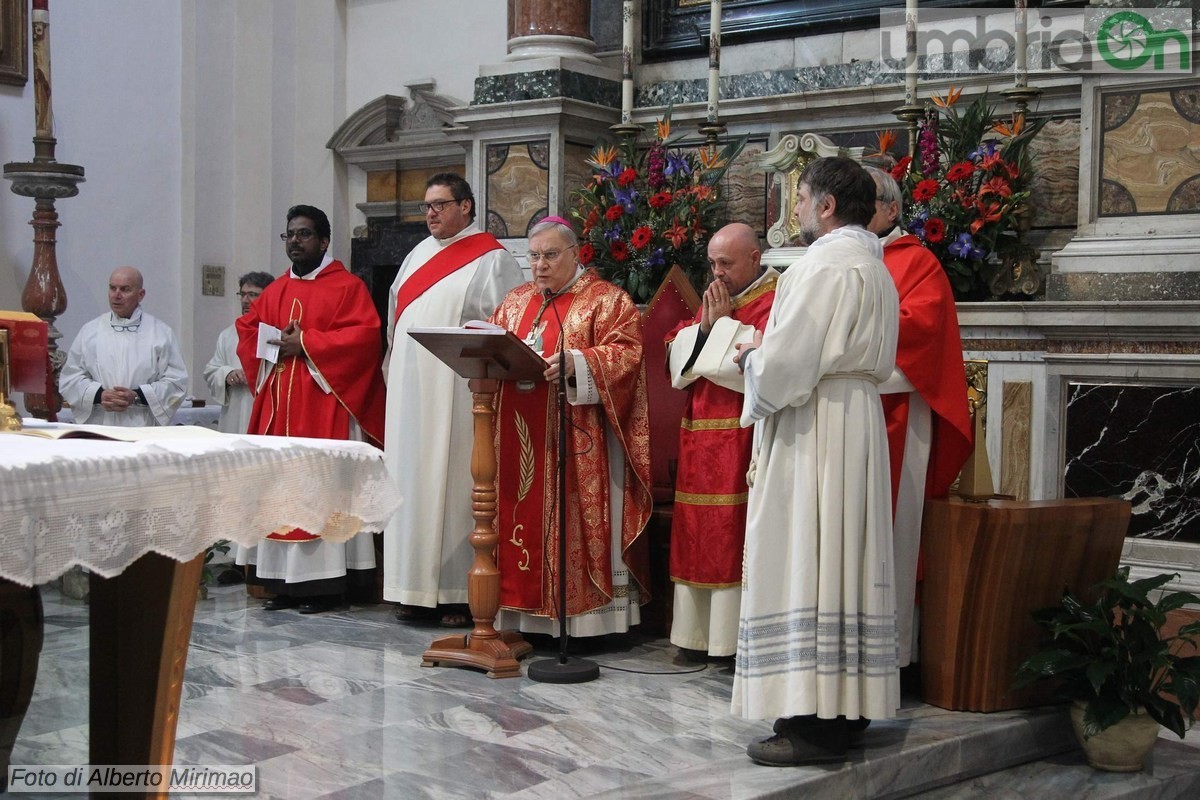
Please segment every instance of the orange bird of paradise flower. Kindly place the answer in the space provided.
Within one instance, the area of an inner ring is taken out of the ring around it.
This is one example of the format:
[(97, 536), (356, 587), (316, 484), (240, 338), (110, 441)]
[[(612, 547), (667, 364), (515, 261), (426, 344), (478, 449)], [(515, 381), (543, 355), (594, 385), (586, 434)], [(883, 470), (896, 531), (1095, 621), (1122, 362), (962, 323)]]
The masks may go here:
[(703, 168), (707, 170), (719, 169), (725, 165), (725, 160), (720, 157), (720, 153), (714, 148), (704, 147), (700, 147), (697, 151), (698, 158)]
[(606, 170), (613, 161), (617, 158), (618, 150), (616, 146), (604, 147), (606, 146), (597, 146), (594, 150), (591, 158), (586, 161), (589, 165), (601, 170)]
[(955, 104), (959, 99), (962, 93), (962, 89), (951, 85), (948, 89), (945, 99), (938, 95), (935, 95), (931, 98), (934, 104), (940, 108), (947, 109)]
[(895, 144), (897, 140), (895, 132), (891, 130), (883, 130), (877, 134), (877, 155), (887, 155)]
[(656, 126), (656, 131), (657, 137), (660, 141), (664, 141), (669, 138), (670, 132), (670, 120), (665, 118), (657, 121)]
[(1013, 115), (1011, 124), (1002, 122), (999, 122), (993, 126), (992, 130), (1001, 135), (1010, 138), (1015, 138), (1024, 130), (1025, 119), (1023, 114), (1018, 113)]

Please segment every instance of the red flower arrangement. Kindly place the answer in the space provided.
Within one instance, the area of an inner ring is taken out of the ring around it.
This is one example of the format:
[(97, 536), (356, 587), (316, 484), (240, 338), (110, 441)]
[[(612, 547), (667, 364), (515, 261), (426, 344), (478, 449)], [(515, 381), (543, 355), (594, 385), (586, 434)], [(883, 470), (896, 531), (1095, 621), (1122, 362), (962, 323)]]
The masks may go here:
[(601, 276), (626, 290), (636, 303), (647, 302), (658, 288), (672, 264), (678, 264), (697, 288), (704, 286), (708, 272), (706, 247), (709, 235), (722, 222), (723, 202), (718, 185), (729, 165), (746, 144), (744, 137), (718, 151), (704, 146), (691, 151), (671, 146), (669, 111), (656, 125), (656, 136), (647, 149), (639, 152), (637, 140), (626, 137), (619, 146), (596, 145), (587, 163), (597, 171), (588, 184), (573, 192), (577, 204), (571, 215), (579, 222), (581, 235), (580, 262), (596, 269)]
[[(1019, 114), (1009, 122), (993, 123), (994, 111), (985, 92), (960, 112), (957, 104), (962, 91), (951, 87), (945, 98), (936, 96), (918, 128), (916, 158), (902, 157), (890, 171), (904, 191), (907, 226), (939, 258), (959, 299), (983, 299), (992, 295), (992, 281), (997, 262), (1030, 257), (1023, 239), (1031, 211), (1028, 203), (1031, 166), (1026, 146), (1044, 124), (1044, 120), (1029, 123)], [(889, 131), (880, 135), (879, 153), (885, 155), (896, 139)]]

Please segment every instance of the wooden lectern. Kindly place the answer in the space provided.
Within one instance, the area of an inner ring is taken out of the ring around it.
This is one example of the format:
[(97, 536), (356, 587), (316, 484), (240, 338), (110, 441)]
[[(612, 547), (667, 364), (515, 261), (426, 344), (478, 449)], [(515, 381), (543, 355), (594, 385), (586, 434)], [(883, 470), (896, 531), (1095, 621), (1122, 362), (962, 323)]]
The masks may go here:
[(496, 514), (496, 458), (494, 432), (495, 396), (501, 380), (541, 381), (547, 364), (512, 332), (497, 328), (412, 328), (408, 333), (459, 375), (468, 379), (473, 396), (474, 439), (471, 463), (472, 488), (472, 513), (476, 524), (469, 537), (475, 559), (468, 574), (468, 602), (475, 628), (468, 634), (447, 636), (435, 640), (422, 656), (422, 666), (451, 663), (485, 670), (488, 676), (495, 678), (521, 676), (518, 660), (534, 649), (515, 631), (496, 632), (494, 621), (499, 609), (500, 574), (495, 562), (494, 553), (499, 538), (494, 525)]
[(927, 501), (921, 541), (924, 570), (921, 599), (921, 676), (924, 702), (951, 710), (987, 712), (1052, 703), (1048, 686), (1012, 690), (1016, 667), (1036, 649), (1042, 634), (1030, 615), (1034, 609), (1057, 605), (1065, 588), (1084, 593), (1117, 570), (1130, 516), (1130, 503), (1118, 499), (1092, 498), (1033, 501), (994, 499), (982, 503), (952, 498)]

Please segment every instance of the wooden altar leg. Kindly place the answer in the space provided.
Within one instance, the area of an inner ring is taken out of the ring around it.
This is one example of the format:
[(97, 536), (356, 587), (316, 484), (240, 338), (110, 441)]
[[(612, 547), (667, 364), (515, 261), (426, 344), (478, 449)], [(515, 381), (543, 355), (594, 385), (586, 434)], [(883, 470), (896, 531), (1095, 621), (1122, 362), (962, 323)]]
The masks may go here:
[(171, 765), (189, 640), (202, 570), (204, 553), (184, 564), (153, 552), (141, 557), (118, 576), (109, 580), (91, 575), (90, 612), (90, 763), (104, 765)]
[(40, 592), (37, 587), (27, 587), (0, 578), (0, 792), (5, 787), (13, 747), (30, 703), (38, 670), (38, 662), (44, 638), (43, 616)]
[(532, 647), (515, 631), (497, 632), (493, 624), (499, 609), (500, 575), (493, 555), (499, 538), (494, 525), (496, 514), (496, 457), (494, 441), (494, 399), (500, 383), (493, 379), (473, 379), (468, 382), (473, 395), (474, 436), (471, 469), (473, 481), (472, 512), (476, 524), (468, 539), (475, 552), (473, 564), (468, 574), (468, 602), (475, 626), (470, 634), (443, 637), (435, 640), (422, 656), (422, 667), (448, 663), (482, 669), (492, 678), (521, 676), (518, 659), (532, 652)]

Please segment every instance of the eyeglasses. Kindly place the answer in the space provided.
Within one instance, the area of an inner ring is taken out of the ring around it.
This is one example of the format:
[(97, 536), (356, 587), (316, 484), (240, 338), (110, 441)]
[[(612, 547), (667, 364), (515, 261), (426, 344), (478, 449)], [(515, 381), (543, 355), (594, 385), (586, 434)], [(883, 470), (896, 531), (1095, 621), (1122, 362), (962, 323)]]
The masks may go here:
[[(548, 261), (556, 261), (566, 250), (550, 250), (542, 252), (530, 251), (528, 254), (528, 259), (530, 263), (535, 263), (543, 260)], [(570, 246), (568, 250), (575, 246)]]
[(247, 298), (256, 299), (263, 293), (260, 291), (240, 291), (235, 295), (240, 298)]
[(423, 202), (418, 205), (419, 210), (423, 213), (427, 213), (431, 209), (439, 214), (449, 205), (461, 203), (461, 200), (450, 199), (452, 200), (436, 200), (428, 202)]
[(310, 229), (298, 229), (300, 230), (284, 232), (280, 234), (280, 239), (285, 242), (291, 239), (296, 239), (300, 241), (308, 241), (318, 234)]

